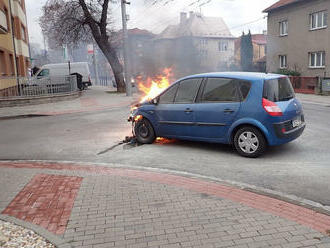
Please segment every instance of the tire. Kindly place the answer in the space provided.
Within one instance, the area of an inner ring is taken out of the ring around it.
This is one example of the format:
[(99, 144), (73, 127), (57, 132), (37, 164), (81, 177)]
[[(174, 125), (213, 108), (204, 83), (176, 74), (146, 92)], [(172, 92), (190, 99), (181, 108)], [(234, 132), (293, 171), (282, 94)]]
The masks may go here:
[(156, 137), (155, 138), (155, 133), (153, 128), (151, 124), (147, 119), (143, 118), (135, 123), (134, 130), (137, 141), (142, 144), (149, 144), (153, 143)]
[(267, 147), (267, 143), (263, 135), (257, 128), (251, 127), (242, 127), (235, 133), (234, 140), (234, 145), (237, 151), (240, 155), (245, 157), (254, 158), (258, 157), (264, 153)]

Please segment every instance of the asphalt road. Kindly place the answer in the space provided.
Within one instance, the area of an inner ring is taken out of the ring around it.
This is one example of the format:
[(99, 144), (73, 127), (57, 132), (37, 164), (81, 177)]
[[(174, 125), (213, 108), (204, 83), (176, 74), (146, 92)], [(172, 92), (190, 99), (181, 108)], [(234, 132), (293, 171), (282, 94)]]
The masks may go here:
[(130, 135), (130, 125), (126, 121), (129, 111), (129, 107), (116, 108), (89, 113), (81, 113), (44, 117), (4, 120), (0, 120), (0, 160), (18, 160), (16, 159), (75, 161), (116, 163), (124, 165), (162, 168), (193, 173), (238, 182), (245, 183), (294, 195), (330, 206), (330, 108), (321, 105), (311, 104), (304, 104), (307, 126), (302, 136), (294, 142), (282, 146), (270, 148), (263, 157), (256, 159), (249, 159), (238, 156), (230, 146), (222, 145), (180, 141), (160, 142), (150, 145), (137, 146), (123, 145), (116, 146), (125, 136)]

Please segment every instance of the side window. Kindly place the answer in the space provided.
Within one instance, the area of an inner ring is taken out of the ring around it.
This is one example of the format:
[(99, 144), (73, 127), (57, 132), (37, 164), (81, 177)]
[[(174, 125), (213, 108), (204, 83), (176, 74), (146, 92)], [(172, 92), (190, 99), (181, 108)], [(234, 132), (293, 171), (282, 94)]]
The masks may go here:
[(49, 75), (49, 69), (43, 69), (38, 75), (38, 77), (48, 77)]
[(162, 104), (167, 104), (172, 103), (174, 102), (174, 98), (176, 94), (179, 84), (175, 84), (175, 85), (171, 87), (166, 91), (159, 97), (159, 103)]
[(208, 78), (206, 83), (202, 97), (202, 102), (234, 102), (239, 101), (238, 95), (237, 92), (237, 80), (233, 79), (223, 78)]
[(200, 85), (201, 79), (197, 78), (193, 78), (195, 79), (188, 79), (180, 82), (179, 88), (177, 94), (176, 93), (175, 103), (193, 103)]
[(251, 82), (242, 80), (239, 80), (239, 89), (242, 97), (242, 101), (244, 101), (247, 97), (249, 93), (251, 86)]

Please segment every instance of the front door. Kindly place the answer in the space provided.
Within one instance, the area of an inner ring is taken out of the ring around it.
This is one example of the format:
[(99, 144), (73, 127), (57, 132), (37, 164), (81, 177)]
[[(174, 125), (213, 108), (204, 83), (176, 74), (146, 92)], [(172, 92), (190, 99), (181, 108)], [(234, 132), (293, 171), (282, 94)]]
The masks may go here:
[(237, 88), (237, 80), (225, 78), (208, 78), (205, 82), (204, 88), (200, 98), (196, 104), (195, 109), (195, 129), (194, 136), (209, 139), (220, 139), (225, 138), (228, 130), (239, 110), (240, 106), (240, 100)]
[(158, 132), (159, 136), (184, 137), (189, 137), (193, 136), (194, 116), (194, 112), (195, 106), (194, 102), (201, 82), (201, 78), (195, 78), (191, 79), (187, 79), (177, 83), (164, 93), (160, 96), (158, 105), (156, 106), (155, 110), (158, 122)]

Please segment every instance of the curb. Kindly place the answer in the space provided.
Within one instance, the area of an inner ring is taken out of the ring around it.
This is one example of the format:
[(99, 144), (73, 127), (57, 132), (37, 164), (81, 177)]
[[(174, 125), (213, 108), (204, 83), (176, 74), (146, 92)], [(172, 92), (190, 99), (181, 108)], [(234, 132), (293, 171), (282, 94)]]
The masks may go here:
[(24, 227), (24, 228), (29, 229), (33, 231), (47, 240), (58, 248), (72, 248), (72, 246), (64, 240), (60, 238), (54, 234), (48, 231), (41, 227), (31, 223), (23, 221), (14, 217), (1, 214), (0, 215), (0, 220), (13, 223), (13, 224)]

